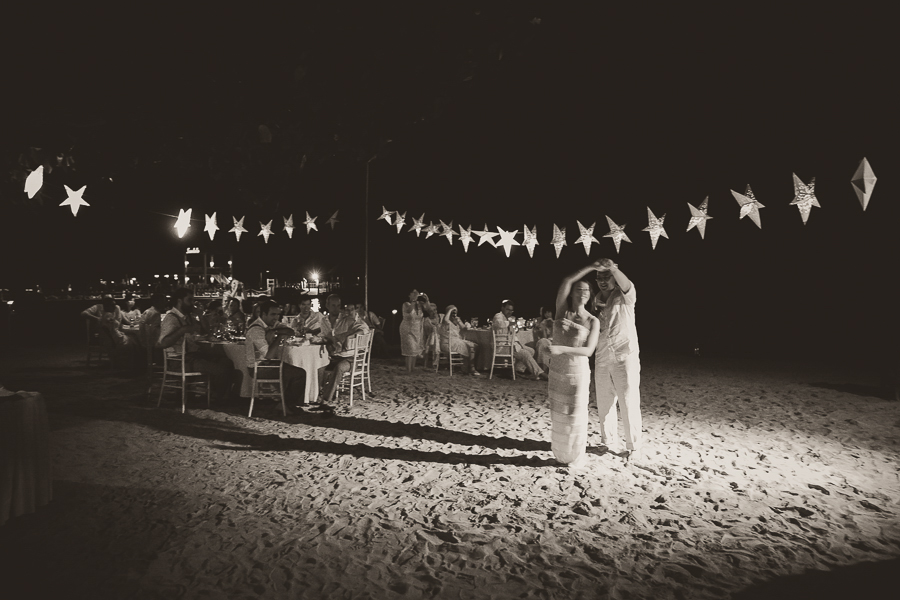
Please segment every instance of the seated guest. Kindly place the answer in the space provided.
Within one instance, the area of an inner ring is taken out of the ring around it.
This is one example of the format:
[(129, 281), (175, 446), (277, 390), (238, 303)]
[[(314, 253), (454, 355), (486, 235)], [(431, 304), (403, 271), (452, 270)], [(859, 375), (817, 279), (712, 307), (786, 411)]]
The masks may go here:
[(247, 326), (248, 326), (260, 317), (260, 310), (262, 303), (268, 300), (274, 300), (267, 296), (260, 296), (253, 300), (252, 308), (249, 315), (247, 322)]
[(178, 288), (171, 295), (172, 307), (164, 316), (161, 323), (160, 336), (157, 347), (162, 349), (181, 345), (185, 341), (185, 358), (186, 368), (209, 375), (213, 393), (220, 399), (224, 398), (231, 386), (234, 370), (233, 364), (224, 354), (220, 355), (214, 352), (210, 346), (199, 346), (193, 338), (200, 333), (201, 325), (191, 314), (194, 309), (193, 294), (188, 288)]
[(373, 338), (372, 349), (373, 355), (380, 357), (388, 357), (388, 349), (384, 335), (383, 327), (385, 320), (379, 317), (373, 312), (368, 310), (364, 303), (358, 303), (356, 306), (357, 312), (369, 328), (373, 333)]
[(227, 306), (225, 321), (226, 327), (230, 329), (235, 333), (242, 336), (245, 332), (247, 320), (245, 315), (241, 308), (241, 302), (238, 298), (232, 297), (227, 300), (226, 306)]
[(547, 371), (549, 370), (550, 352), (550, 347), (552, 343), (553, 313), (552, 309), (543, 307), (541, 309), (541, 316), (536, 322), (532, 330), (533, 334), (535, 353), (535, 359), (538, 364)]
[[(260, 304), (260, 316), (247, 327), (245, 344), (249, 374), (252, 376), (253, 368), (255, 364), (277, 366), (280, 355), (282, 342), (295, 334), (294, 330), (280, 323), (284, 310), (275, 302), (271, 300), (266, 300)], [(285, 399), (290, 405), (296, 405), (302, 403), (305, 389), (306, 375), (304, 370), (295, 366), (285, 363), (281, 366)]]
[(224, 325), (226, 319), (222, 305), (222, 299), (214, 299), (209, 302), (200, 319), (203, 334), (209, 334), (215, 332), (219, 327)]
[(523, 373), (527, 370), (531, 375), (545, 380), (547, 377), (544, 371), (534, 359), (535, 350), (524, 346), (517, 339), (515, 335), (516, 329), (515, 319), (513, 315), (514, 311), (514, 305), (512, 301), (504, 300), (501, 306), (501, 311), (494, 315), (492, 322), (492, 329), (498, 333), (505, 333), (509, 332), (513, 335), (514, 345), (513, 352), (515, 359), (515, 368), (517, 373)]
[(122, 310), (124, 321), (129, 324), (134, 325), (139, 323), (141, 315), (141, 311), (135, 307), (136, 302), (132, 293), (128, 293), (124, 295), (123, 306), (123, 310)]
[(438, 328), (440, 339), (440, 351), (449, 354), (451, 350), (463, 356), (463, 372), (477, 376), (481, 374), (474, 367), (477, 352), (479, 347), (477, 343), (462, 339), (460, 335), (461, 330), (466, 329), (466, 325), (459, 319), (457, 307), (453, 305), (449, 305)]
[(117, 314), (122, 314), (112, 297), (105, 297), (101, 303), (104, 311), (98, 322), (99, 329), (102, 333), (101, 338), (111, 345), (114, 350), (113, 360), (118, 366), (131, 369), (136, 367), (136, 357), (138, 350), (137, 343), (126, 335), (121, 329), (122, 321), (117, 318)]
[(159, 294), (153, 294), (150, 299), (151, 305), (148, 309), (143, 312), (141, 316), (141, 323), (151, 326), (160, 326), (161, 324), (162, 315), (168, 310), (168, 301), (165, 295)]
[(315, 335), (321, 334), (322, 329), (322, 321), (326, 318), (321, 313), (312, 310), (312, 300), (308, 297), (303, 297), (299, 303), (298, 320), (295, 329), (299, 335), (304, 335), (308, 333)]
[(330, 364), (323, 369), (328, 372), (327, 381), (323, 390), (323, 408), (328, 409), (328, 404), (332, 401), (339, 382), (345, 373), (350, 371), (354, 349), (346, 350), (345, 345), (348, 338), (359, 333), (363, 333), (369, 330), (364, 321), (351, 308), (341, 309), (341, 297), (336, 294), (330, 294), (326, 300), (326, 308), (327, 314), (321, 322), (322, 326), (322, 335), (326, 340), (331, 359)]
[(296, 297), (292, 297), (290, 301), (285, 303), (283, 307), (285, 317), (298, 315), (300, 311), (299, 303), (296, 301)]
[[(102, 297), (101, 302), (81, 312), (82, 317), (95, 320), (98, 324), (106, 311), (104, 307), (104, 302), (107, 300), (113, 300), (111, 296), (106, 295)], [(114, 308), (113, 312), (114, 318), (119, 324), (124, 320), (124, 316), (120, 308), (113, 301)]]
[(167, 309), (168, 301), (164, 295), (155, 294), (150, 298), (151, 306), (141, 315), (140, 322), (140, 337), (145, 348), (155, 347), (159, 337), (162, 316)]

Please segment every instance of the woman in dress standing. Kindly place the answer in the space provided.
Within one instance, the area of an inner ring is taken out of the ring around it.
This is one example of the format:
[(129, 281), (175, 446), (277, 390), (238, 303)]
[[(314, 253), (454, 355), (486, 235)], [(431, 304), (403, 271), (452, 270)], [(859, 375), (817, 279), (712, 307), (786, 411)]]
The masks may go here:
[(550, 370), (548, 386), (552, 424), (552, 450), (557, 460), (566, 465), (578, 467), (587, 462), (586, 447), (590, 379), (591, 375), (589, 358), (595, 350), (599, 336), (600, 327), (599, 320), (587, 311), (586, 305), (592, 298), (591, 284), (581, 279), (595, 268), (596, 263), (583, 268), (564, 279), (559, 288), (556, 301), (556, 318), (553, 324), (553, 343), (550, 347)]
[(402, 305), (402, 319), (399, 330), (401, 339), (401, 352), (405, 359), (407, 372), (412, 372), (417, 358), (424, 350), (424, 332), (423, 321), (425, 313), (425, 307), (429, 301), (427, 295), (423, 294), (421, 296), (424, 300), (420, 299), (420, 293), (414, 288), (409, 294), (409, 300)]

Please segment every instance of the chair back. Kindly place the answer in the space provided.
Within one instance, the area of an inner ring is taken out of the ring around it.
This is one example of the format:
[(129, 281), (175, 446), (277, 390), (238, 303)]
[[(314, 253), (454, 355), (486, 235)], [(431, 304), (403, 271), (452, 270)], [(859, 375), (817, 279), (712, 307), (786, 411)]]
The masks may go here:
[(513, 380), (515, 380), (515, 362), (514, 353), (515, 333), (509, 330), (504, 331), (491, 328), (492, 336), (493, 357), (491, 363), (491, 370), (489, 378), (492, 378), (494, 368), (497, 366), (510, 368)]
[(371, 364), (372, 350), (375, 334), (375, 330), (369, 330), (368, 345), (366, 350), (365, 365), (365, 379), (369, 392), (372, 392), (371, 379)]
[(359, 386), (365, 401), (367, 355), (371, 347), (370, 340), (373, 335), (372, 331), (358, 333), (348, 338), (344, 349), (353, 349), (353, 354), (350, 371), (344, 373), (338, 384), (338, 390), (342, 391), (349, 390), (349, 406), (353, 407), (353, 389)]
[(164, 371), (169, 374), (186, 375), (187, 373), (185, 359), (186, 340), (182, 338), (181, 342), (172, 346), (163, 349), (164, 357)]
[(353, 357), (353, 368), (351, 374), (363, 374), (365, 369), (368, 352), (372, 335), (371, 331), (359, 333), (349, 339), (354, 339), (353, 348), (354, 352)]
[(492, 329), (492, 340), (493, 352), (495, 357), (501, 356), (514, 357), (513, 349), (514, 351), (515, 334), (510, 331), (505, 332)]
[(207, 406), (210, 407), (211, 397), (211, 388), (209, 376), (201, 372), (189, 372), (186, 367), (186, 340), (184, 336), (179, 343), (163, 349), (163, 375), (157, 407), (160, 406), (165, 389), (180, 389), (182, 397), (182, 414), (186, 409), (186, 393), (188, 387), (197, 388), (205, 388), (207, 399)]

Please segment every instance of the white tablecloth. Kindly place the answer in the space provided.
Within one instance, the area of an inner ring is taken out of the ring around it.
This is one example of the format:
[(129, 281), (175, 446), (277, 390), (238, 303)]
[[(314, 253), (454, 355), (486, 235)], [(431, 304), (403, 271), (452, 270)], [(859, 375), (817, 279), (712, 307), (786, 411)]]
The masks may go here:
[[(285, 358), (285, 362), (306, 371), (306, 385), (304, 399), (308, 402), (315, 400), (319, 392), (318, 369), (329, 364), (329, 355), (324, 345), (305, 345), (303, 346), (286, 346), (288, 353)], [(243, 376), (240, 396), (249, 398), (252, 394), (252, 378), (247, 369), (247, 357), (244, 343), (224, 342), (212, 342), (213, 344), (222, 346), (225, 353), (232, 362), (235, 369), (241, 372)]]
[(0, 400), (0, 527), (10, 518), (33, 512), (40, 506), (47, 504), (52, 498), (52, 479), (49, 444), (49, 429), (45, 401), (41, 394), (21, 391), (16, 393), (23, 399)]
[(307, 403), (315, 400), (319, 393), (318, 369), (329, 364), (330, 360), (326, 347), (322, 345), (308, 345), (298, 346), (288, 345), (282, 348), (288, 352), (284, 359), (286, 363), (303, 369), (306, 373), (306, 385), (304, 398)]

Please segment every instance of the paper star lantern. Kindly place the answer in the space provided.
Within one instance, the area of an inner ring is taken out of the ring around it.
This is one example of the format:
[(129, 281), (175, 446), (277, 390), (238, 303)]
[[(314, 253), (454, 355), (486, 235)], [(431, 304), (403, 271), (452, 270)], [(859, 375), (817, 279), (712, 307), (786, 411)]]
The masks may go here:
[(216, 213), (215, 212), (210, 216), (205, 214), (205, 225), (204, 232), (208, 233), (211, 242), (214, 238), (215, 232), (219, 230), (217, 223)]
[(615, 245), (617, 253), (620, 251), (620, 244), (623, 240), (631, 244), (631, 241), (624, 232), (626, 225), (619, 226), (610, 218), (606, 216), (610, 228), (610, 232), (603, 237), (611, 237)]
[(303, 224), (307, 226), (307, 233), (309, 234), (312, 229), (318, 230), (317, 226), (315, 223), (317, 217), (310, 217), (308, 211), (306, 211), (306, 219)]
[(424, 212), (421, 217), (418, 219), (413, 218), (413, 222), (412, 226), (408, 230), (408, 232), (416, 231), (415, 232), (418, 238), (422, 230), (425, 227), (424, 222)]
[(273, 233), (271, 229), (273, 220), (270, 220), (267, 225), (260, 222), (261, 231), (258, 234), (258, 236), (263, 235), (265, 243), (267, 243), (269, 238)]
[(515, 236), (518, 234), (518, 230), (508, 232), (497, 226), (500, 238), (496, 245), (504, 248), (507, 257), (509, 258), (511, 246), (521, 244), (515, 240)]
[(469, 243), (473, 242), (472, 236), (471, 225), (467, 228), (463, 228), (460, 224), (459, 228), (460, 232), (460, 241), (464, 248), (464, 251), (467, 253)]
[(556, 257), (559, 258), (562, 248), (567, 245), (566, 238), (565, 240), (566, 232), (566, 227), (560, 228), (555, 224), (553, 226), (553, 237), (551, 243), (554, 247), (556, 252)]
[(795, 198), (790, 204), (798, 207), (804, 225), (805, 225), (813, 206), (821, 208), (814, 193), (815, 183), (815, 177), (812, 178), (809, 185), (804, 184), (794, 173), (793, 177), (795, 192)]
[(498, 234), (488, 230), (486, 223), (483, 230), (471, 232), (479, 236), (479, 241), (478, 246), (482, 245), (483, 243), (487, 243), (493, 247), (496, 247), (496, 243), (494, 242), (493, 238), (497, 236)]
[(585, 249), (586, 255), (589, 255), (591, 243), (595, 243), (599, 244), (599, 241), (593, 237), (593, 231), (596, 223), (593, 223), (589, 228), (585, 228), (578, 220), (577, 222), (581, 235), (574, 243), (582, 243)]
[(405, 225), (405, 220), (406, 212), (401, 214), (397, 211), (394, 224), (397, 229), (397, 233), (400, 234), (402, 229)]
[(83, 186), (80, 190), (74, 191), (64, 184), (67, 195), (67, 198), (58, 206), (70, 206), (73, 216), (77, 216), (80, 206), (90, 206), (82, 197), (87, 187)]
[(243, 227), (243, 223), (245, 218), (243, 215), (240, 220), (233, 217), (234, 227), (228, 231), (235, 233), (236, 239), (239, 242), (242, 233), (248, 232), (248, 230)]
[(294, 229), (293, 216), (291, 213), (290, 217), (284, 218), (284, 231), (288, 233), (289, 239), (292, 239), (292, 234)]
[(385, 220), (388, 225), (392, 225), (391, 215), (395, 212), (386, 210), (384, 206), (382, 208), (382, 214), (376, 220)]
[(530, 231), (527, 225), (524, 225), (523, 240), (522, 245), (525, 246), (528, 251), (530, 257), (533, 257), (533, 251), (535, 246), (539, 244), (537, 240), (536, 231), (536, 226)]
[(192, 209), (188, 208), (187, 211), (181, 208), (174, 227), (177, 232), (179, 238), (182, 238), (190, 227), (190, 220)]
[(665, 214), (661, 217), (657, 219), (651, 209), (647, 207), (648, 215), (648, 220), (649, 222), (648, 227), (642, 230), (650, 233), (652, 245), (652, 249), (655, 249), (657, 242), (660, 236), (664, 237), (668, 239), (668, 236), (663, 227), (665, 218)]
[(440, 235), (446, 237), (451, 246), (453, 245), (453, 236), (458, 236), (459, 235), (453, 228), (453, 221), (451, 221), (449, 225), (445, 225), (441, 220), (441, 226), (444, 228)]
[(877, 179), (865, 156), (860, 163), (851, 181), (851, 183), (857, 195), (863, 209), (865, 211)]
[(740, 217), (741, 219), (749, 215), (752, 221), (761, 229), (761, 223), (759, 209), (765, 207), (756, 199), (748, 183), (745, 193), (741, 194), (731, 190), (733, 195), (740, 206)]
[(338, 209), (326, 222), (326, 224), (331, 226), (332, 230), (334, 230), (335, 226), (335, 224), (340, 221), (337, 218), (337, 216), (339, 211)]
[(692, 215), (691, 217), (686, 231), (690, 231), (692, 228), (696, 227), (703, 240), (705, 236), (706, 221), (713, 218), (707, 214), (708, 208), (708, 195), (698, 208), (688, 203)]
[(29, 199), (33, 198), (36, 195), (43, 185), (43, 173), (44, 169), (42, 165), (31, 172), (26, 179), (24, 190), (26, 192)]
[(435, 225), (430, 221), (428, 226), (425, 227), (426, 237), (426, 239), (437, 233), (438, 233), (438, 226)]

